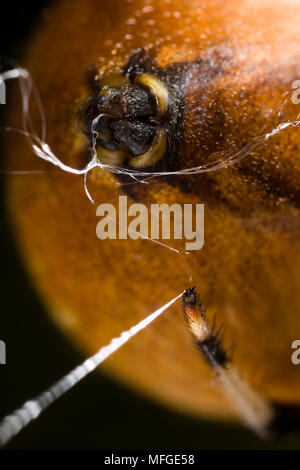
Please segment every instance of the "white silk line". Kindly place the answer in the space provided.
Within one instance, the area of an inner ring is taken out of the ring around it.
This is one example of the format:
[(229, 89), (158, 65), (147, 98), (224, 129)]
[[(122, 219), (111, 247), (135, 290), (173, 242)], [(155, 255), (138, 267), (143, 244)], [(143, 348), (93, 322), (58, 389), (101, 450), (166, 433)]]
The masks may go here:
[[(133, 180), (137, 180), (143, 183), (147, 181), (139, 179), (142, 177), (149, 179), (156, 177), (196, 174), (210, 172), (215, 170), (233, 165), (241, 160), (251, 153), (254, 149), (273, 136), (290, 126), (299, 127), (300, 122), (298, 116), (296, 122), (289, 121), (285, 123), (280, 123), (269, 133), (251, 138), (249, 143), (231, 155), (226, 155), (222, 156), (222, 152), (215, 152), (211, 156), (216, 158), (212, 162), (209, 157), (207, 163), (196, 167), (188, 168), (175, 171), (146, 171), (130, 169), (125, 168), (102, 163), (98, 158), (96, 150), (96, 140), (97, 136), (96, 125), (100, 115), (93, 120), (92, 127), (93, 140), (91, 151), (91, 159), (84, 169), (76, 169), (65, 164), (58, 158), (45, 141), (46, 131), (46, 122), (44, 110), (37, 90), (30, 74), (26, 69), (19, 67), (14, 68), (0, 74), (0, 82), (4, 82), (12, 79), (18, 79), (20, 89), (22, 104), (23, 128), (19, 132), (25, 135), (34, 153), (40, 158), (58, 167), (62, 170), (77, 175), (85, 175), (91, 170), (98, 167), (105, 171), (109, 171), (115, 174), (121, 174), (130, 176)], [(42, 134), (40, 138), (34, 130), (31, 120), (29, 102), (32, 95), (39, 110), (42, 128)], [(278, 110), (281, 110), (289, 98), (286, 98), (276, 112), (278, 118)], [(93, 203), (92, 199), (87, 191), (87, 195)], [(283, 96), (287, 95), (291, 92), (287, 91)]]
[(128, 330), (121, 333), (119, 337), (112, 339), (108, 345), (103, 347), (95, 354), (87, 359), (80, 365), (67, 374), (53, 385), (32, 400), (25, 402), (21, 408), (17, 409), (11, 414), (5, 417), (0, 423), (0, 446), (4, 446), (8, 442), (31, 422), (35, 419), (53, 403), (89, 374), (106, 359), (115, 352), (129, 340), (139, 332), (145, 328), (182, 296), (182, 292), (166, 304), (132, 327)]
[[(157, 240), (147, 236), (141, 233), (135, 231), (129, 228), (128, 229), (128, 233), (130, 232), (134, 234), (137, 234), (140, 238), (144, 240), (148, 240), (161, 246), (179, 254), (190, 254), (189, 252), (185, 251), (183, 252), (175, 248), (169, 246)], [(116, 225), (118, 225), (122, 227), (124, 227), (124, 225), (119, 222), (117, 222), (117, 220), (107, 215), (106, 217), (113, 221)]]
[(4, 81), (21, 77), (27, 79), (30, 75), (26, 69), (19, 67), (20, 68), (15, 68), (2, 73), (1, 75), (0, 73), (0, 81), (6, 82)]

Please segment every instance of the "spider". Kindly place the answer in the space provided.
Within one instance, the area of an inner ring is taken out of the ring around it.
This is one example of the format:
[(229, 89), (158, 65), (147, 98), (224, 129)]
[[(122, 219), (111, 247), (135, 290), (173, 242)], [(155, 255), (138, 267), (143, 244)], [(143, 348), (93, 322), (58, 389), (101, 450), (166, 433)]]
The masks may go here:
[[(10, 176), (8, 184), (8, 202), (19, 244), (34, 282), (55, 322), (81, 350), (90, 356), (112, 339), (195, 284), (202, 300), (209, 303), (228, 332), (220, 351), (216, 341), (210, 341), (209, 350), (220, 366), (225, 366), (228, 357), (222, 353), (234, 342), (236, 346), (233, 365), (243, 381), (268, 404), (276, 415), (299, 404), (299, 372), (291, 360), (291, 345), (300, 332), (297, 312), (300, 308), (299, 281), (299, 157), (298, 107), (290, 98), (291, 86), (300, 76), (300, 54), (297, 45), (299, 14), (295, 6), (279, 0), (275, 6), (268, 0), (255, 4), (245, 0), (238, 5), (232, 0), (223, 5), (221, 1), (159, 1), (109, 2), (100, 8), (97, 0), (75, 0), (71, 8), (67, 0), (51, 7), (47, 19), (30, 46), (26, 66), (37, 85), (46, 114), (47, 135), (33, 140), (33, 132), (40, 132), (40, 107), (32, 109), (24, 131), (31, 144), (25, 147), (19, 140), (7, 146), (7, 161), (42, 172), (21, 178)], [(104, 364), (104, 369), (153, 399), (190, 413), (215, 419), (238, 420), (234, 405), (226, 401), (219, 387), (210, 385), (214, 375), (211, 365), (194, 347), (178, 306), (174, 304), (165, 315)], [(153, 203), (205, 204), (205, 240), (203, 249), (191, 254), (185, 252), (181, 240), (173, 239), (158, 246), (149, 240), (98, 240), (95, 234), (96, 221), (95, 204), (116, 202), (121, 193), (148, 206)], [(22, 129), (21, 116), (12, 110), (14, 126)]]

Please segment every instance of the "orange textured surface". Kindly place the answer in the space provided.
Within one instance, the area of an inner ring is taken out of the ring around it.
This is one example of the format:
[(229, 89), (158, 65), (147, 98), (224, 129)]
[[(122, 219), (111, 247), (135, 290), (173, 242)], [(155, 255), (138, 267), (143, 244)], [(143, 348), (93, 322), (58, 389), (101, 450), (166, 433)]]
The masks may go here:
[[(190, 256), (175, 253), (146, 240), (113, 240), (101, 241), (96, 238), (96, 206), (102, 202), (116, 203), (125, 189), (98, 168), (88, 176), (88, 186), (96, 204), (92, 205), (85, 195), (82, 178), (64, 173), (36, 158), (22, 138), (7, 141), (7, 159), (20, 169), (42, 169), (45, 173), (9, 177), (9, 202), (14, 231), (33, 279), (55, 321), (84, 353), (89, 354), (188, 287), (190, 273), (204, 303), (209, 303), (208, 317), (217, 311), (217, 321), (226, 325), (227, 333), (226, 344), (235, 343), (234, 363), (244, 377), (266, 398), (285, 403), (300, 403), (300, 372), (291, 362), (291, 342), (300, 337), (300, 142), (299, 129), (289, 128), (258, 147), (237, 165), (212, 172), (190, 176), (177, 176), (168, 181), (157, 178), (148, 185), (135, 184), (131, 194), (146, 205), (156, 202), (205, 203), (205, 244), (202, 250)], [(65, 163), (78, 167), (82, 166), (82, 154), (76, 143), (79, 132), (76, 119), (78, 107), (88, 92), (87, 77), (90, 67), (96, 67), (100, 75), (122, 68), (136, 48), (145, 48), (161, 67), (203, 58), (203, 73), (191, 75), (184, 99), (183, 134), (177, 157), (179, 169), (204, 164), (213, 151), (231, 151), (245, 145), (254, 137), (272, 129), (274, 124), (268, 113), (279, 106), (292, 81), (300, 78), (300, 56), (299, 39), (300, 9), (293, 1), (222, 1), (172, 0), (134, 1), (112, 0), (108, 2), (75, 0), (62, 2), (46, 11), (28, 52), (26, 64), (37, 85), (46, 111), (48, 144)], [(104, 364), (106, 370), (134, 388), (164, 403), (193, 413), (217, 417), (231, 417), (235, 413), (213, 386), (211, 372), (194, 348), (178, 303)], [(284, 109), (284, 120), (295, 119), (296, 106), (288, 102)], [(170, 245), (183, 249), (182, 241), (170, 241)]]

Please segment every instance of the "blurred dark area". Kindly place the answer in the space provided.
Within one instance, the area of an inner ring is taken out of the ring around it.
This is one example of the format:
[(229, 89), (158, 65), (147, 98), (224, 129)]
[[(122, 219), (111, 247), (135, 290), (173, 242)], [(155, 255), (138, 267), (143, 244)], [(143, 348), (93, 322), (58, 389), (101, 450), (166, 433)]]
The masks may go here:
[[(96, 371), (51, 407), (8, 445), (9, 449), (212, 449), (300, 449), (300, 433), (291, 433), (270, 442), (262, 442), (246, 430), (238, 426), (207, 422), (171, 411), (147, 400)], [(0, 286), (1, 300), (0, 339), (5, 341), (7, 349), (7, 365), (0, 365), (0, 418), (11, 412), (25, 401), (35, 396), (81, 362), (83, 358), (58, 331), (47, 315), (43, 306), (29, 282), (26, 272), (22, 266), (10, 227), (5, 201), (5, 150), (1, 132), (0, 137), (1, 161), (0, 165), (1, 175), (0, 229), (1, 245)], [(13, 57), (20, 65), (31, 35), (38, 23), (41, 12), (48, 2), (31, 1), (23, 3), (7, 2), (1, 4), (0, 57)], [(8, 101), (6, 105), (0, 105), (1, 126), (5, 125), (6, 115), (9, 105)]]

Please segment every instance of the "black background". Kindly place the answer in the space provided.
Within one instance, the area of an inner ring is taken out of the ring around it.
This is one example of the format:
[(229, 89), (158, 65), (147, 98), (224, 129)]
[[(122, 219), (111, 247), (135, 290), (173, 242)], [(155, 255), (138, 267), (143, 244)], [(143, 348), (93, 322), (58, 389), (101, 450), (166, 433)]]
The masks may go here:
[[(97, 372), (91, 375), (55, 404), (8, 445), (9, 449), (152, 449), (181, 449), (256, 448), (293, 449), (300, 448), (300, 434), (290, 434), (271, 442), (263, 443), (249, 432), (237, 426), (205, 422), (168, 410), (148, 401)], [(0, 365), (0, 418), (43, 390), (79, 363), (83, 359), (59, 333), (46, 314), (43, 306), (30, 285), (19, 258), (10, 229), (5, 207), (5, 176), (1, 175), (0, 236), (1, 257), (0, 272), (0, 293), (1, 299), (0, 338), (7, 344), (7, 365)], [(23, 2), (1, 2), (0, 57), (13, 57), (22, 65), (22, 54), (38, 21), (41, 10), (48, 2), (27, 1)], [(4, 169), (5, 152), (1, 143), (0, 170)], [(1, 116), (5, 124), (5, 111), (9, 105), (0, 106)]]

